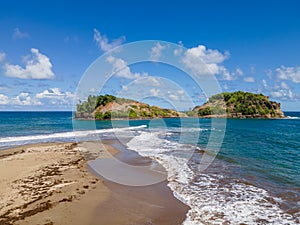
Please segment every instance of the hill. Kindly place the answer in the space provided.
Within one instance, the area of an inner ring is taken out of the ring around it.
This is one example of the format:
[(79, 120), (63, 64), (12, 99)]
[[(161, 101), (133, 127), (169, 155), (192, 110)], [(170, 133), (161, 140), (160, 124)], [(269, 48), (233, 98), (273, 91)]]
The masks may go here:
[(186, 116), (185, 114), (169, 109), (164, 109), (157, 106), (151, 106), (145, 103), (142, 103), (134, 100), (116, 97), (112, 95), (101, 95), (99, 96), (89, 96), (87, 100), (78, 104), (77, 105), (77, 110), (75, 114), (75, 118), (84, 119), (95, 119), (99, 120), (112, 119), (135, 119), (154, 118), (158, 118), (181, 117)]
[(257, 94), (246, 92), (238, 91), (232, 93), (226, 92), (214, 95), (206, 103), (201, 106), (198, 106), (193, 109), (194, 114), (200, 117), (217, 117), (240, 118), (283, 118), (284, 114), (280, 108), (280, 104), (274, 101), (270, 101), (268, 96), (261, 94)]

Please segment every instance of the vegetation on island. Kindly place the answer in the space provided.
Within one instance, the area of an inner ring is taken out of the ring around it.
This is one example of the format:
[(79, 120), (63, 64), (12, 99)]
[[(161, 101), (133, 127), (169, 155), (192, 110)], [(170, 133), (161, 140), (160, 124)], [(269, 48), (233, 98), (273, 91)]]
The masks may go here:
[(80, 102), (77, 105), (77, 110), (75, 114), (75, 118), (83, 118), (90, 119), (94, 118), (98, 120), (117, 119), (132, 119), (155, 118), (179, 117), (181, 114), (174, 110), (168, 109), (164, 109), (157, 106), (151, 106), (145, 103), (142, 103), (134, 100), (122, 98), (114, 97), (116, 96), (106, 94), (106, 95), (95, 96), (89, 95), (86, 101)]
[(197, 114), (200, 117), (218, 117), (241, 118), (281, 118), (285, 116), (280, 108), (280, 103), (275, 102), (269, 100), (269, 97), (262, 94), (256, 94), (248, 92), (237, 91), (232, 93), (226, 92), (214, 95), (204, 104), (202, 106), (198, 106), (193, 109), (193, 112)]
[(284, 115), (280, 108), (280, 103), (270, 101), (268, 97), (262, 94), (256, 94), (248, 92), (237, 91), (232, 93), (226, 92), (214, 95), (205, 103), (201, 106), (197, 106), (192, 110), (184, 113), (169, 109), (164, 109), (157, 106), (153, 106), (130, 99), (121, 98), (111, 95), (105, 94), (107, 95), (94, 96), (92, 95), (88, 96), (87, 100), (77, 104), (77, 110), (75, 114), (75, 118), (105, 120), (112, 119), (137, 119), (158, 118), (181, 117), (185, 117), (189, 116), (194, 117), (217, 117), (240, 118), (282, 118)]

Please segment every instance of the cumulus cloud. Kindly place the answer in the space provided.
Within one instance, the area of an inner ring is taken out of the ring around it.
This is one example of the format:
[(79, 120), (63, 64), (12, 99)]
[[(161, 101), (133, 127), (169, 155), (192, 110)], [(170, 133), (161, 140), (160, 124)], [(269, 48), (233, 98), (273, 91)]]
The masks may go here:
[(187, 108), (195, 106), (191, 101), (191, 99), (187, 93), (178, 84), (171, 80), (163, 77), (146, 76), (138, 79), (134, 80), (125, 86), (122, 86), (122, 90), (117, 95), (127, 98), (140, 100), (145, 99), (151, 99), (151, 101), (161, 101), (162, 104), (168, 104), (162, 107), (180, 108), (180, 110), (189, 109)]
[(112, 72), (115, 76), (128, 79), (136, 79), (142, 76), (140, 73), (135, 73), (131, 72), (131, 71), (128, 65), (127, 66), (127, 62), (120, 58), (112, 57), (114, 56), (108, 56), (105, 60), (111, 64), (112, 64), (113, 70), (112, 68)]
[(181, 41), (179, 41), (178, 46), (179, 44), (179, 48), (175, 49), (173, 53), (174, 53), (175, 56), (178, 56), (182, 54), (183, 50), (183, 42)]
[(230, 75), (228, 71), (224, 66), (220, 65), (222, 63), (229, 57), (229, 53), (227, 51), (223, 54), (217, 50), (207, 49), (204, 45), (200, 45), (197, 47), (191, 48), (186, 51), (183, 57), (182, 61), (185, 65), (187, 67), (192, 70), (195, 74), (200, 75), (206, 75), (225, 74), (225, 78), (230, 79), (232, 78), (228, 75)]
[(169, 98), (174, 101), (178, 101), (179, 99), (179, 97), (177, 95), (173, 94), (169, 94)]
[(151, 48), (150, 57), (150, 59), (154, 61), (158, 61), (160, 58), (162, 54), (162, 51), (167, 47), (162, 45), (158, 42), (155, 46)]
[(29, 38), (29, 34), (21, 31), (19, 28), (15, 28), (12, 36), (13, 39), (20, 39)]
[(25, 66), (26, 67), (22, 67), (19, 65), (15, 65), (7, 63), (4, 65), (5, 75), (9, 77), (13, 77), (23, 79), (54, 79), (55, 75), (52, 70), (52, 64), (47, 56), (40, 53), (38, 49), (32, 48), (31, 51), (32, 55), (24, 58)]
[(125, 36), (122, 36), (117, 39), (115, 39), (110, 42), (106, 36), (107, 35), (103, 35), (96, 29), (94, 29), (94, 39), (96, 42), (99, 48), (103, 51), (108, 51), (120, 45), (126, 40)]
[(4, 61), (6, 57), (6, 54), (4, 52), (0, 52), (0, 63)]
[(281, 66), (274, 71), (270, 70), (267, 71), (267, 75), (269, 79), (268, 84), (265, 79), (261, 81), (264, 89), (269, 92), (269, 94), (272, 98), (277, 99), (283, 101), (294, 101), (299, 100), (299, 96), (298, 94), (294, 92), (293, 88), (289, 86), (289, 83), (300, 83), (300, 67), (289, 67)]
[(150, 94), (151, 92), (152, 96), (159, 96), (160, 92), (160, 90), (155, 88), (151, 89), (150, 90)]
[(228, 69), (223, 66), (219, 66), (219, 71), (218, 75), (219, 74), (222, 76), (218, 79), (228, 81), (236, 80), (236, 75), (234, 73), (230, 73), (228, 70)]
[(131, 85), (135, 87), (142, 87), (143, 90), (150, 90), (151, 93), (158, 93), (157, 91), (160, 86), (162, 85), (161, 80), (159, 77), (150, 76), (147, 74), (145, 74), (138, 79), (136, 79), (129, 84), (127, 85), (122, 85), (122, 91), (126, 91), (125, 92), (129, 90), (129, 87), (127, 86), (131, 86)]
[(3, 94), (0, 94), (0, 105), (15, 106), (33, 106), (42, 105), (42, 103), (38, 100), (30, 96), (30, 93), (26, 92), (21, 92), (15, 97), (9, 97)]
[(0, 94), (0, 105), (6, 105), (13, 108), (17, 106), (18, 107), (23, 106), (23, 107), (46, 106), (47, 108), (51, 108), (56, 107), (53, 109), (58, 109), (57, 107), (66, 109), (70, 109), (73, 103), (74, 94), (70, 92), (64, 92), (62, 91), (58, 88), (50, 88), (48, 89), (40, 92), (36, 94), (29, 93), (24, 91), (15, 96), (10, 97), (3, 94)]
[(26, 106), (37, 105), (42, 105), (42, 103), (36, 99), (32, 99), (29, 93), (25, 92), (21, 92), (16, 98), (13, 98), (11, 103), (15, 105), (22, 105)]
[(246, 77), (245, 76), (244, 81), (250, 83), (254, 83), (255, 82), (255, 78), (253, 77)]
[(0, 94), (0, 105), (5, 105), (9, 104), (9, 100), (8, 96), (4, 95), (5, 94)]
[(146, 75), (141, 78), (142, 79), (138, 79), (132, 82), (135, 84), (137, 84), (147, 87), (157, 87), (161, 86), (161, 79), (158, 77), (150, 76), (146, 76)]
[(289, 80), (293, 82), (294, 83), (300, 83), (300, 67), (289, 67), (281, 66), (281, 67), (276, 69), (277, 75), (278, 78), (282, 80)]
[(277, 99), (284, 101), (293, 101), (298, 100), (298, 98), (299, 96), (293, 92), (293, 91), (288, 84), (283, 81), (274, 85), (269, 85), (266, 80), (262, 80), (262, 83), (265, 90), (268, 91), (271, 97)]
[(281, 90), (271, 91), (270, 93), (271, 97), (283, 100), (295, 100), (297, 99), (297, 95), (292, 92), (292, 90), (288, 89), (279, 89)]
[(35, 95), (36, 99), (42, 100), (50, 100), (48, 101), (52, 104), (71, 104), (74, 97), (74, 94), (70, 92), (64, 92), (62, 91), (58, 88), (49, 88)]

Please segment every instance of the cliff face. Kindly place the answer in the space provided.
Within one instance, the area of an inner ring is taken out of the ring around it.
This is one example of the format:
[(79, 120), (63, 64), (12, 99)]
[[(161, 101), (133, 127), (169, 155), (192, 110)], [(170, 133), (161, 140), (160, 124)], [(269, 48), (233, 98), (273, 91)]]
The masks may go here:
[(280, 103), (270, 101), (268, 97), (261, 94), (256, 94), (245, 92), (238, 91), (231, 93), (226, 92), (212, 96), (209, 101), (202, 105), (194, 108), (193, 111), (196, 112), (199, 117), (217, 117), (240, 118), (283, 118), (284, 114), (280, 107)]
[(76, 118), (91, 119), (96, 119), (100, 120), (109, 119), (132, 119), (155, 118), (181, 117), (186, 115), (181, 113), (174, 110), (169, 109), (165, 109), (155, 106), (151, 106), (147, 104), (132, 100), (128, 99), (118, 98), (114, 96), (110, 95), (106, 95), (102, 96), (90, 96), (87, 101), (84, 102), (77, 105), (77, 111), (75, 115)]

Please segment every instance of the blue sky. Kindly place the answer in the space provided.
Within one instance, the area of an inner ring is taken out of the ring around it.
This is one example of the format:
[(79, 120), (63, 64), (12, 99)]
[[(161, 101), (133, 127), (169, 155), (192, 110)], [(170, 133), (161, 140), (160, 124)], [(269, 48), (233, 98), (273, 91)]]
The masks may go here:
[[(214, 74), (224, 91), (242, 90), (266, 94), (272, 99), (281, 102), (283, 110), (300, 110), (300, 26), (299, 1), (232, 1), (185, 1), (86, 1), (79, 3), (71, 1), (12, 1), (2, 4), (0, 10), (0, 110), (71, 110), (75, 91), (79, 81), (90, 64), (105, 52), (118, 45), (143, 40), (160, 40), (180, 44), (186, 48), (186, 54), (191, 53), (189, 60), (196, 60), (195, 54), (210, 67), (214, 69)], [(147, 73), (149, 77), (158, 76), (182, 83), (181, 72), (169, 67), (145, 64), (128, 66), (129, 73), (117, 76), (107, 85), (106, 92), (118, 93), (135, 78), (126, 75)], [(204, 101), (199, 94), (199, 90), (193, 91), (192, 83), (184, 85), (188, 94), (196, 104)], [(157, 89), (152, 89), (157, 98)], [(116, 59), (111, 62), (115, 63), (121, 62)]]

